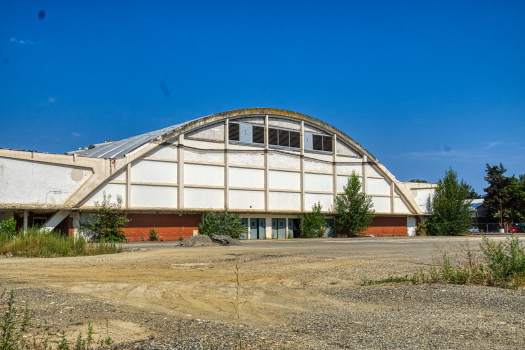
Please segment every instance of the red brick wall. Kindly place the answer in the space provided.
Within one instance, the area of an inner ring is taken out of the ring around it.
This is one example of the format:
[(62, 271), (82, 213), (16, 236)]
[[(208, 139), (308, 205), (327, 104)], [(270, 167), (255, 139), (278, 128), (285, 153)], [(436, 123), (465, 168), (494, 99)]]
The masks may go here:
[(202, 216), (199, 214), (184, 214), (180, 217), (179, 214), (127, 214), (128, 218), (131, 219), (127, 227), (123, 229), (129, 242), (140, 241), (149, 241), (150, 229), (155, 228), (158, 234), (159, 240), (168, 241), (180, 240), (180, 237), (186, 238), (193, 235), (193, 230), (197, 230)]
[(407, 217), (375, 217), (373, 220), (371, 225), (366, 232), (367, 235), (380, 236), (407, 236)]

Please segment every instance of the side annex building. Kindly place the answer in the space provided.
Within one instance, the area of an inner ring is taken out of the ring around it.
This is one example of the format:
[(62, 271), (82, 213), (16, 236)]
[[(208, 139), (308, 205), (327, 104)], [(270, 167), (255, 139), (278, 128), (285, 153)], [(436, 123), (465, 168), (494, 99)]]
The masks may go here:
[(0, 222), (14, 216), (20, 229), (40, 224), (72, 235), (77, 235), (79, 226), (95, 211), (96, 202), (101, 202), (104, 194), (123, 197), (123, 206), (132, 222), (124, 230), (129, 241), (148, 240), (150, 229), (154, 227), (163, 241), (176, 240), (196, 234), (205, 210), (222, 210), (226, 205), (232, 212), (237, 212), (249, 228), (246, 239), (298, 238), (298, 216), (311, 210), (314, 203), (321, 202), (332, 235), (334, 223), (334, 199), (342, 190), (353, 171), (359, 176), (365, 192), (372, 197), (376, 216), (367, 233), (375, 236), (412, 235), (419, 219), (429, 213), (429, 204), (434, 192), (435, 184), (400, 182), (372, 155), (362, 146), (338, 129), (319, 120), (296, 112), (267, 108), (250, 108), (219, 113), (126, 139), (96, 144), (63, 154), (53, 154), (5, 149), (0, 149)]

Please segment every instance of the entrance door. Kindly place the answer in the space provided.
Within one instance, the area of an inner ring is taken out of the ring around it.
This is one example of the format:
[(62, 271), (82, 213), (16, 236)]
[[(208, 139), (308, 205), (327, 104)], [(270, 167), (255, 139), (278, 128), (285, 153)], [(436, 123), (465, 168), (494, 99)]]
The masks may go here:
[(266, 221), (263, 217), (262, 219), (258, 219), (259, 223), (258, 238), (259, 239), (266, 239), (266, 232), (265, 234), (266, 228)]
[(286, 237), (286, 219), (278, 219), (278, 238), (281, 239), (285, 239)]
[(250, 235), (249, 239), (258, 239), (258, 219), (251, 218), (250, 221)]
[(245, 232), (241, 233), (239, 237), (239, 239), (247, 239), (248, 237), (248, 219), (244, 218), (241, 219), (241, 220), (246, 229)]
[(300, 220), (298, 219), (288, 219), (288, 238), (300, 238)]
[(416, 234), (415, 227), (416, 229), (416, 218), (411, 216), (408, 216), (407, 219), (407, 235), (410, 236), (415, 236)]
[(278, 219), (272, 219), (272, 239), (277, 239), (278, 237)]
[(326, 230), (323, 236), (324, 237), (334, 237), (334, 232), (335, 232), (334, 228), (335, 220), (333, 219), (325, 219), (326, 225)]

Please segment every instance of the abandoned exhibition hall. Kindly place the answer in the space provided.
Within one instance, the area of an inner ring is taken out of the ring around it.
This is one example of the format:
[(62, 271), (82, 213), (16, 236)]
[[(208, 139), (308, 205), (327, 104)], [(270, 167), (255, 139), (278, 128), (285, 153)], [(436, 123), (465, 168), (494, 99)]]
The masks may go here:
[(206, 210), (222, 210), (226, 207), (238, 214), (249, 228), (243, 239), (285, 239), (299, 237), (299, 218), (302, 213), (311, 211), (314, 204), (320, 202), (328, 225), (327, 236), (334, 235), (334, 200), (343, 190), (349, 176), (354, 172), (360, 177), (363, 191), (372, 198), (376, 215), (367, 233), (376, 236), (413, 235), (416, 224), (422, 216), (428, 215), (428, 204), (434, 190), (434, 184), (399, 182), (375, 157), (353, 139), (334, 127), (312, 117), (291, 111), (265, 108), (253, 108), (223, 112), (118, 141), (107, 141), (62, 154), (54, 154), (0, 148), (0, 222), (14, 216), (20, 229), (36, 225), (44, 225), (73, 236), (77, 235), (79, 226), (94, 213), (104, 194), (122, 198), (122, 206), (131, 220), (125, 230), (128, 241), (148, 240), (150, 229), (155, 228), (161, 240), (176, 240), (198, 234), (198, 226)]

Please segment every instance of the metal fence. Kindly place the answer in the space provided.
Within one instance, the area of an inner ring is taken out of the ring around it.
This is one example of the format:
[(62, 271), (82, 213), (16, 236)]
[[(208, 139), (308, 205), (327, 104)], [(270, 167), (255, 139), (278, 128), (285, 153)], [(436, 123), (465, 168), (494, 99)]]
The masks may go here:
[[(477, 227), (483, 232), (488, 233), (498, 233), (500, 228), (500, 224), (498, 223), (478, 223), (472, 226)], [(508, 233), (509, 228), (513, 227), (513, 226), (517, 225), (521, 228), (520, 232), (523, 232), (524, 227), (525, 229), (525, 224), (523, 223), (519, 223), (521, 224), (516, 224), (512, 225), (506, 224), (504, 225), (505, 233)]]

